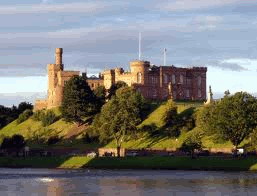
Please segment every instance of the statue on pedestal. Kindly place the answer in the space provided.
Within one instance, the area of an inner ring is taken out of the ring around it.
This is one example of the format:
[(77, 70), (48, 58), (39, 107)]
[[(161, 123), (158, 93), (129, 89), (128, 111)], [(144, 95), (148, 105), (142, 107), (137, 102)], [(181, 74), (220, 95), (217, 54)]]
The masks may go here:
[(172, 82), (169, 82), (168, 88), (169, 92), (169, 99), (173, 100), (173, 87)]
[(208, 98), (206, 102), (204, 103), (207, 104), (213, 102), (213, 94), (211, 88), (211, 84), (209, 87)]

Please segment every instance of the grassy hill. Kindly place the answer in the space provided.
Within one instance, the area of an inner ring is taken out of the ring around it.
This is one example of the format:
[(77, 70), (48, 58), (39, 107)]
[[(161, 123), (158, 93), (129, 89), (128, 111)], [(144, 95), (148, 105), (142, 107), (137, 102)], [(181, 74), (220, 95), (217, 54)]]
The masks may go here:
[[(6, 126), (0, 130), (0, 140), (7, 136), (11, 136), (15, 134), (20, 134), (24, 136), (28, 143), (31, 147), (48, 147), (41, 140), (47, 141), (48, 138), (52, 136), (57, 136), (63, 139), (61, 141), (51, 147), (57, 148), (72, 147), (85, 149), (100, 146), (97, 144), (84, 144), (82, 138), (83, 133), (85, 132), (88, 126), (84, 125), (79, 127), (75, 124), (66, 122), (61, 119), (47, 127), (42, 126), (41, 122), (35, 121), (31, 118), (19, 124), (17, 124), (16, 120)], [(157, 135), (153, 137), (150, 133), (145, 132), (139, 134), (137, 138), (130, 138), (132, 139), (123, 143), (123, 147), (128, 148), (175, 148), (180, 147), (184, 140), (187, 134), (186, 132), (182, 132), (182, 134), (177, 139), (170, 138), (166, 136)], [(138, 127), (140, 128), (144, 126), (154, 124), (157, 129), (162, 129), (165, 123), (162, 117), (164, 114), (167, 107), (167, 102), (162, 102), (160, 103), (152, 103), (152, 110), (142, 123)], [(203, 103), (197, 102), (176, 102), (179, 114), (183, 115), (183, 112), (193, 107), (197, 109), (203, 105)], [(214, 144), (212, 137), (206, 137), (202, 140), (205, 147), (232, 147), (232, 145), (229, 141), (222, 144)], [(59, 116), (61, 115), (59, 109), (55, 108), (53, 110), (56, 115)], [(116, 147), (115, 142), (110, 142), (106, 147)], [(197, 127), (190, 131), (197, 131)]]

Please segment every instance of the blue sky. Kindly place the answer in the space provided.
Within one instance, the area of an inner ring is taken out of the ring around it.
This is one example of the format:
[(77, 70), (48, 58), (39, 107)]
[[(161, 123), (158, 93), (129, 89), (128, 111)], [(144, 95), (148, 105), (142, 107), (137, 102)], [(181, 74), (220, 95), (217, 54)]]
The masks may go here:
[(194, 66), (204, 66), (208, 67), (207, 78), (207, 86), (211, 85), (216, 98), (220, 97), (227, 88), (232, 93), (239, 91), (246, 91), (253, 94), (257, 92), (255, 85), (257, 81), (257, 40), (256, 36), (257, 28), (257, 0), (217, 0), (213, 1), (201, 0), (196, 1), (190, 0), (182, 0), (164, 1), (160, 0), (130, 1), (79, 1), (57, 0), (9, 0), (0, 2), (0, 22), (0, 105), (11, 106), (25, 100), (33, 102), (35, 98), (41, 98), (46, 96), (47, 86), (47, 63), (54, 63), (54, 49), (58, 47), (64, 48), (63, 61), (66, 70), (86, 71), (91, 74), (96, 74), (106, 68), (123, 67), (128, 70), (130, 61), (138, 58), (138, 39), (139, 31), (142, 32), (142, 58), (156, 65), (163, 65), (163, 48), (167, 48), (167, 65), (174, 65), (179, 67)]

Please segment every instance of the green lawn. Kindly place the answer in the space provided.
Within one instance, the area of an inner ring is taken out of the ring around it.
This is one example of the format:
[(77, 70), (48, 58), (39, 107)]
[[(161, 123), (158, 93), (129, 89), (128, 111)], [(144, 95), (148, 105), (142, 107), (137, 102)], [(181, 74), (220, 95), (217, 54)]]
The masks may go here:
[(126, 157), (120, 158), (114, 157), (110, 158), (104, 157), (96, 158), (92, 158), (77, 156), (72, 157), (68, 156), (64, 156), (60, 157), (42, 157), (20, 158), (12, 158), (0, 157), (0, 167), (7, 167), (30, 168), (84, 168), (107, 169), (156, 169), (189, 170), (211, 170), (234, 171), (257, 171), (257, 157), (250, 157), (246, 159), (237, 159), (217, 157), (201, 157), (196, 159), (192, 159), (189, 157), (160, 157), (156, 156), (150, 157)]

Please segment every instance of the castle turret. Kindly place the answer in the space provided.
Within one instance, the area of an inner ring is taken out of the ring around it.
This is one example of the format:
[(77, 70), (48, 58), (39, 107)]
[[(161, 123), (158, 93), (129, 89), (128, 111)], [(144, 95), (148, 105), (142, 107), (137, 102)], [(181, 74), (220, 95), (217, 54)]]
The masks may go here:
[(63, 70), (62, 58), (63, 50), (62, 48), (56, 48), (55, 57), (56, 63), (55, 64), (60, 66), (60, 69)]

